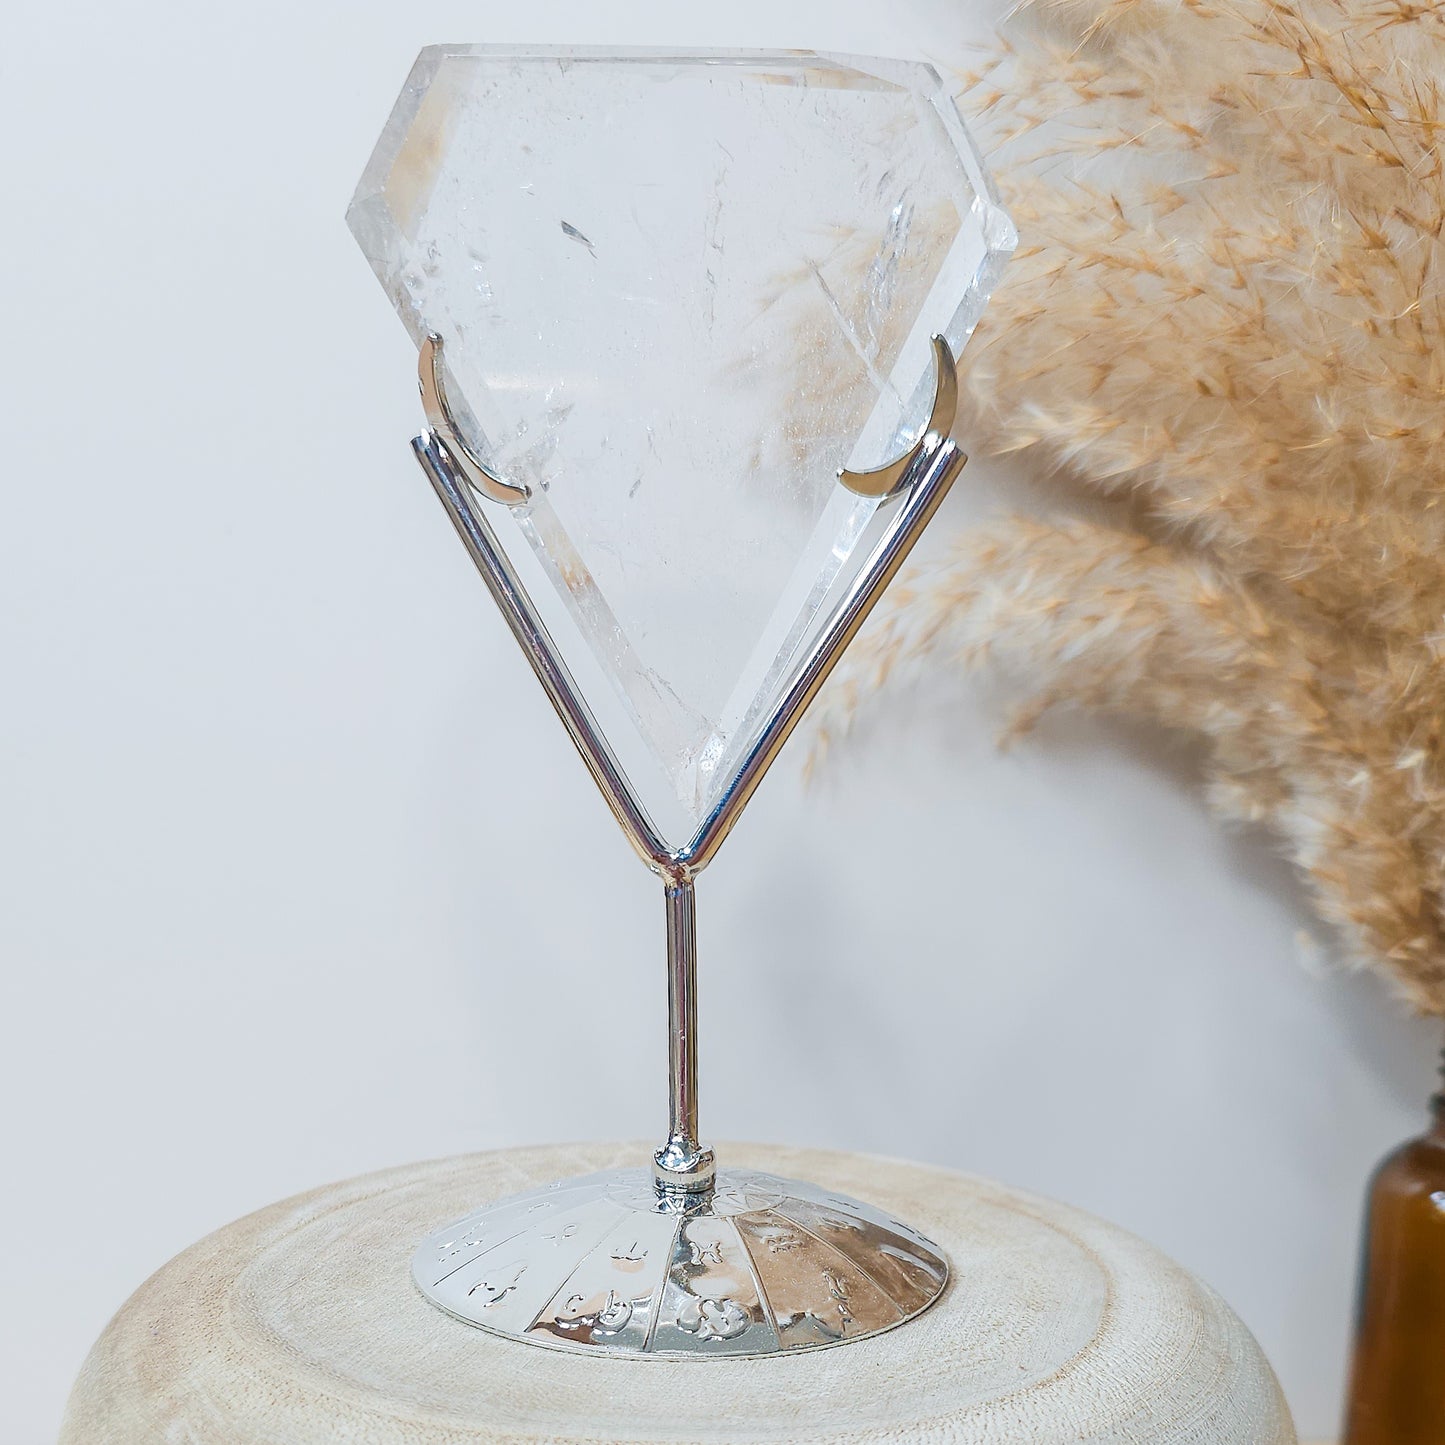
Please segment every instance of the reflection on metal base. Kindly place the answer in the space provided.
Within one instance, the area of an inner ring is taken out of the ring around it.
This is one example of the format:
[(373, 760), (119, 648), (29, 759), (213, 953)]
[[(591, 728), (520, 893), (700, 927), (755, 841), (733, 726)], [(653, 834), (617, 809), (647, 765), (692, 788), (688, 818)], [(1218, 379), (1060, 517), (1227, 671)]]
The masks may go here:
[(722, 1170), (713, 1191), (694, 1196), (657, 1190), (647, 1169), (613, 1170), (555, 1184), (488, 1205), (424, 1241), (412, 1260), (414, 1280), (427, 1298), (460, 1319), (502, 1335), (552, 1348), (605, 1354), (689, 1358), (769, 1355), (850, 1342), (889, 1329), (928, 1308), (948, 1283), (948, 1263), (929, 1241), (880, 1210), (812, 1185), (757, 1172)]

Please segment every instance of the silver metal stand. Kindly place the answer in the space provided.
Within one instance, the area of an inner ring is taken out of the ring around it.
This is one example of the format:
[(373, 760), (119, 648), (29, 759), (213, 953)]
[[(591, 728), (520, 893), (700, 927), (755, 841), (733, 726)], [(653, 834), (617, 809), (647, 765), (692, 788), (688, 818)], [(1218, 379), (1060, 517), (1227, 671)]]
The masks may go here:
[(947, 437), (958, 400), (952, 356), (945, 342), (935, 337), (936, 396), (925, 432), (903, 457), (871, 472), (840, 472), (839, 483), (865, 495), (899, 498), (887, 528), (750, 748), (732, 784), (686, 846), (670, 850), (645, 812), (477, 500), (518, 504), (527, 490), (489, 473), (455, 428), (445, 397), (441, 342), (432, 336), (420, 352), (421, 390), (430, 429), (411, 443), (422, 468), (619, 824), (643, 860), (664, 881), (669, 1010), (669, 1131), (651, 1166), (568, 1181), (489, 1205), (422, 1243), (413, 1260), (414, 1279), (428, 1299), (464, 1320), (502, 1334), (553, 1347), (657, 1356), (759, 1355), (846, 1342), (891, 1328), (928, 1307), (948, 1283), (948, 1263), (924, 1237), (864, 1204), (797, 1181), (716, 1168), (714, 1153), (700, 1142), (697, 1079), (697, 971), (694, 878), (714, 856), (772, 762), (940, 504), (967, 459)]

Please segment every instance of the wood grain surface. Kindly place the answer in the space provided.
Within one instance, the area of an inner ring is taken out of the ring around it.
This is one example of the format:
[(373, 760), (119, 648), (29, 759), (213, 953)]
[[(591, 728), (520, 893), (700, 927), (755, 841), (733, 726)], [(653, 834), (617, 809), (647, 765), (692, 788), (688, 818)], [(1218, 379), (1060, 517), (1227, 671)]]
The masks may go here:
[(475, 1445), (479, 1442), (948, 1442), (952, 1445), (1294, 1445), (1295, 1437), (1278, 1385), (1253, 1339), (1220, 1298), (1150, 1246), (1088, 1215), (981, 1180), (869, 1156), (755, 1145), (722, 1146), (723, 1161), (824, 1184), (887, 1208), (928, 1234), (949, 1254), (954, 1276), (942, 1300), (920, 1319), (873, 1339), (785, 1358), (684, 1361), (577, 1357), (495, 1337), (460, 1323), (426, 1303), (411, 1283), (408, 1258), (420, 1238), (486, 1201), (563, 1176), (647, 1159), (644, 1145), (593, 1145), (497, 1152), (415, 1165), (325, 1187), (240, 1220), (186, 1250), (139, 1289), (98, 1340), (72, 1392), (60, 1445)]

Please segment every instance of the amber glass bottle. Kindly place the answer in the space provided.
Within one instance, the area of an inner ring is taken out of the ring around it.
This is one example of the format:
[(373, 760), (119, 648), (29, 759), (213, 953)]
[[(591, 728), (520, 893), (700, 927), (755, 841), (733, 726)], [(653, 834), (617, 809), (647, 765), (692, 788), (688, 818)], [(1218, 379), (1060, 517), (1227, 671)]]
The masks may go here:
[(1434, 1122), (1429, 1132), (1399, 1148), (1379, 1165), (1370, 1187), (1359, 1293), (1356, 1341), (1343, 1445), (1445, 1445), (1445, 1095), (1432, 1099)]

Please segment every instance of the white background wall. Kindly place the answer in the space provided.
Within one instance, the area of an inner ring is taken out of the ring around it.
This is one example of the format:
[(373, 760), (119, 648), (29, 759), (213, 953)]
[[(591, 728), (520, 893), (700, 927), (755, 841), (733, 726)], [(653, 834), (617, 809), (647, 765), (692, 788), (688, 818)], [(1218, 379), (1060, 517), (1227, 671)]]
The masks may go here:
[[(346, 201), (416, 49), (438, 39), (801, 45), (956, 59), (998, 0), (738, 0), (712, 7), (577, 0), (113, 5), (53, 2), (9, 7), (0, 48), (5, 217), (0, 228), (0, 477), (0, 930), (5, 998), (0, 1076), (9, 1182), (0, 1193), (5, 1289), (0, 1315), (0, 1442), (31, 1445), (53, 1438), (67, 1385), (94, 1334), (144, 1276), (197, 1236), (282, 1194), (408, 1159), (516, 1142), (658, 1133), (664, 1056), (660, 909), (457, 547), (405, 446), (418, 421), (410, 347), (341, 221)], [(884, 716), (808, 790), (784, 762), (701, 887), (707, 1133), (861, 1147), (996, 1175), (1107, 1215), (1163, 1246), (1223, 1291), (1266, 1345), (1308, 1436), (1334, 1430), (1350, 1308), (1358, 1200), (1372, 1161), (1421, 1122), (1436, 1038), (1312, 945), (1299, 892), (1263, 842), (1223, 838), (1200, 812), (1189, 761), (1134, 733), (1060, 727), (1011, 755), (993, 749), (999, 711), (976, 690), (954, 689)], [(1009, 479), (976, 465), (953, 522)], [(563, 844), (579, 866), (559, 880), (547, 860)]]

